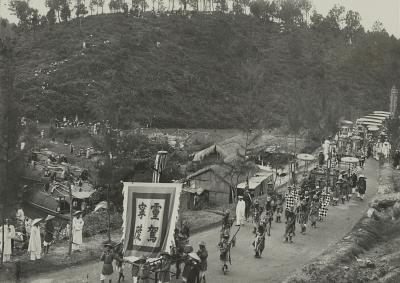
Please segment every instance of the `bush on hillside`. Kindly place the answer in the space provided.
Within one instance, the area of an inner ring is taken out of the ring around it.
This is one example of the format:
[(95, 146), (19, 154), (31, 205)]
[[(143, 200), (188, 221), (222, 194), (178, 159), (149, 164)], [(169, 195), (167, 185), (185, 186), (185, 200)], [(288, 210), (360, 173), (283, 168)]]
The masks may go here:
[[(107, 210), (103, 209), (93, 212), (83, 217), (85, 223), (83, 231), (83, 237), (90, 237), (96, 235), (96, 234), (107, 233), (108, 225), (108, 217)], [(121, 213), (117, 212), (111, 212), (110, 219), (110, 226), (111, 230), (121, 229), (122, 225), (122, 217)]]

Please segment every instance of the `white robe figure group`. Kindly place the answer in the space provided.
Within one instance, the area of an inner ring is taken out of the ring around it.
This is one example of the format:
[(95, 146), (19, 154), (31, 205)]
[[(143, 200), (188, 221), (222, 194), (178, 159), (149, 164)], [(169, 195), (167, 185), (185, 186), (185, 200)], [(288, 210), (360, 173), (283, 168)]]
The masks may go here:
[(76, 251), (80, 251), (80, 246), (82, 243), (82, 234), (84, 223), (83, 219), (82, 218), (82, 211), (78, 211), (74, 213), (74, 216), (72, 226), (72, 250)]
[(2, 250), (2, 246), (3, 246), (2, 240), (3, 236), (2, 235), (4, 229), (4, 251), (3, 256), (4, 254), (3, 262), (9, 262), (11, 259), (12, 249), (11, 245), (11, 241), (15, 236), (15, 230), (14, 226), (8, 223), (8, 219), (6, 219), (6, 223), (2, 226), (0, 228), (0, 251)]
[(33, 262), (34, 261), (38, 259), (41, 259), (42, 246), (41, 239), (39, 223), (42, 219), (34, 219), (32, 222), (30, 230), (30, 237), (29, 242), (28, 251), (30, 254), (30, 258)]
[(238, 199), (239, 199), (237, 204), (236, 211), (236, 225), (244, 225), (245, 219), (245, 211), (246, 205), (243, 199), (243, 196), (239, 196)]

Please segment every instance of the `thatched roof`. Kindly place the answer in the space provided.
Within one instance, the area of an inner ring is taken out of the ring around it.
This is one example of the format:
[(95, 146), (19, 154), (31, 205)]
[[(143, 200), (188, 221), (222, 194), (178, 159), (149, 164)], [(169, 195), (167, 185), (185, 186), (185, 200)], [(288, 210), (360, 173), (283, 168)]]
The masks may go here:
[[(245, 134), (241, 134), (222, 141), (206, 148), (196, 153), (192, 161), (200, 161), (212, 154), (218, 154), (223, 159), (224, 163), (230, 163), (240, 158), (244, 158), (246, 146), (247, 143), (247, 154), (249, 155), (265, 150), (269, 147), (274, 146), (278, 146), (280, 151), (289, 152), (294, 150), (294, 138), (280, 137), (271, 135), (265, 132), (259, 132), (248, 135), (248, 138)], [(304, 145), (304, 140), (300, 139), (297, 139), (297, 151)]]
[(214, 174), (227, 183), (230, 184), (232, 172), (232, 168), (229, 166), (222, 164), (218, 164), (214, 165), (208, 166), (197, 171), (189, 175), (184, 179), (183, 180), (184, 182), (189, 180), (194, 179), (198, 176), (199, 176), (207, 172), (212, 171)]

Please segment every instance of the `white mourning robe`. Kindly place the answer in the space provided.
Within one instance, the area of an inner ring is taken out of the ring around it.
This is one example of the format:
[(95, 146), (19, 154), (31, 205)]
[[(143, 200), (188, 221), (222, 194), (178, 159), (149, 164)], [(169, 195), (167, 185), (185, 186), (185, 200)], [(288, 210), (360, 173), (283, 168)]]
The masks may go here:
[(236, 211), (236, 217), (237, 225), (243, 225), (245, 220), (245, 205), (246, 207), (244, 200), (239, 200), (237, 204)]
[(12, 252), (11, 241), (15, 236), (15, 229), (13, 225), (5, 225), (1, 227), (0, 228), (0, 251), (2, 248), (2, 238), (3, 228), (4, 230), (4, 261), (8, 261), (10, 258)]
[(82, 218), (73, 217), (73, 225), (72, 229), (73, 235), (73, 248), (75, 249), (79, 249), (80, 247), (78, 246), (82, 244), (82, 233), (84, 222)]
[(40, 230), (39, 226), (35, 225), (33, 225), (30, 230), (30, 236), (28, 250), (31, 254), (34, 254), (38, 256), (39, 259), (42, 250), (41, 241)]

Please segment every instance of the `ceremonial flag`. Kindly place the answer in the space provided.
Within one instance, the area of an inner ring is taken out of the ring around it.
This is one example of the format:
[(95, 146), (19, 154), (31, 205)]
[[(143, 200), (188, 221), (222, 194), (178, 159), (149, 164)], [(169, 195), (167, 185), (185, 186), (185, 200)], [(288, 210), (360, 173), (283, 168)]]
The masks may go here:
[(94, 212), (98, 211), (100, 209), (107, 209), (108, 205), (106, 201), (103, 201), (99, 202), (96, 206), (94, 210)]
[(155, 183), (159, 183), (161, 174), (165, 168), (166, 164), (166, 161), (167, 151), (158, 151), (156, 156), (155, 163), (153, 170), (153, 175), (152, 182)]
[(124, 197), (123, 228), (124, 252), (124, 257), (131, 261), (135, 261), (142, 256), (153, 258), (159, 257), (161, 252), (170, 252), (171, 245), (174, 245), (174, 230), (178, 215), (179, 205), (179, 201), (181, 190), (181, 184), (173, 183), (124, 183), (123, 193)]

